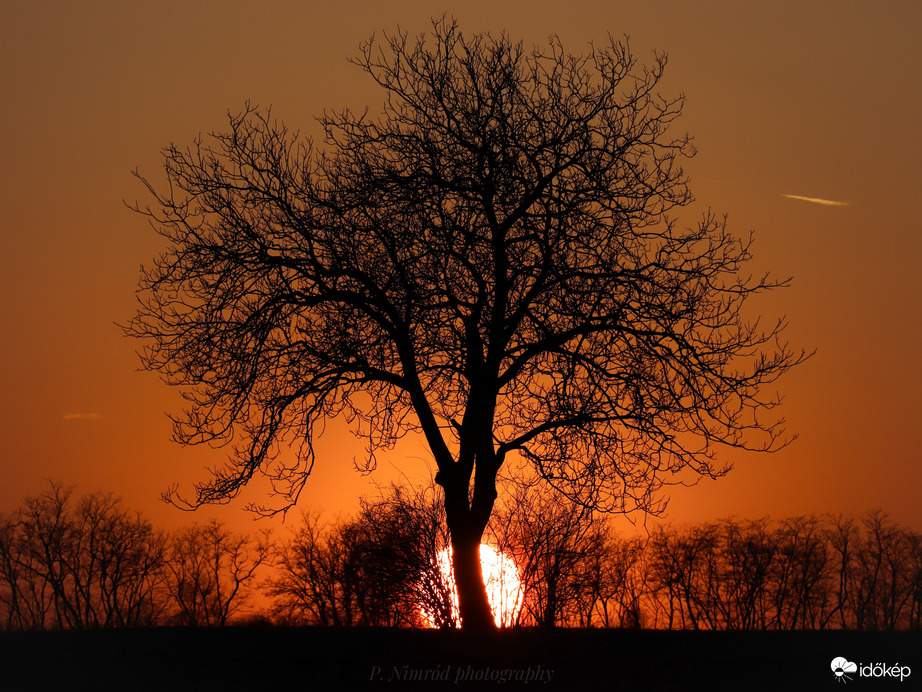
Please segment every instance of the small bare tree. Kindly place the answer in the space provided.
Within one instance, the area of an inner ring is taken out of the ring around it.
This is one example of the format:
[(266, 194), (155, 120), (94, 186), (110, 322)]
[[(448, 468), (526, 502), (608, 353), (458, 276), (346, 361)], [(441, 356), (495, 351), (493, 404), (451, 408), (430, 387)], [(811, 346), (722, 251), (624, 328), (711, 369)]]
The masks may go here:
[(444, 525), (443, 508), (431, 488), (404, 488), (392, 486), (375, 499), (362, 499), (360, 513), (354, 519), (321, 526), (316, 517), (306, 516), (291, 538), (278, 547), (278, 574), (268, 583), (268, 593), (276, 598), (274, 611), (281, 619), (305, 624), (404, 626), (421, 624), (422, 619), (439, 628), (457, 626), (452, 610), (451, 585), (441, 573), (438, 556), (449, 544)]
[(912, 541), (908, 533), (892, 521), (886, 513), (880, 510), (867, 512), (861, 522), (863, 530), (861, 549), (855, 553), (855, 563), (853, 569), (853, 582), (855, 625), (860, 630), (894, 630), (904, 623), (912, 596), (913, 577), (912, 568)]
[(459, 626), (452, 608), (452, 583), (442, 572), (438, 556), (450, 546), (450, 540), (445, 525), (444, 506), (434, 486), (404, 488), (393, 484), (374, 499), (363, 499), (356, 527), (363, 539), (362, 570), (368, 581), (382, 591), (396, 597), (401, 606), (403, 624), (416, 624), (424, 613), (429, 623), (438, 628), (454, 628)]
[(907, 623), (909, 628), (913, 630), (922, 630), (922, 535), (915, 532), (909, 532), (907, 537), (908, 547), (910, 553), (908, 581), (911, 595)]
[(668, 628), (693, 629), (717, 628), (719, 618), (715, 605), (719, 581), (718, 553), (719, 539), (717, 524), (711, 523), (678, 528), (668, 527), (659, 527), (652, 533), (649, 545), (653, 587), (666, 601)]
[(275, 552), (276, 570), (265, 586), (267, 594), (274, 598), (272, 610), (275, 617), (284, 623), (331, 626), (354, 625), (353, 585), (350, 578), (351, 572), (346, 566), (349, 549), (345, 544), (344, 521), (327, 526), (322, 525), (316, 515), (304, 515), (300, 525), (289, 538), (278, 545)]
[(223, 626), (245, 606), (247, 598), (256, 586), (258, 569), (269, 561), (271, 547), (268, 532), (262, 532), (257, 536), (232, 532), (221, 522), (213, 520), (204, 525), (194, 525), (177, 530), (170, 538), (166, 564), (169, 576), (167, 584), (172, 603), (176, 610), (176, 620), (181, 624), (193, 626)]
[(24, 541), (19, 520), (16, 515), (7, 515), (0, 518), (0, 610), (4, 629), (43, 629), (50, 626), (55, 595), (48, 582), (39, 576), (44, 572), (37, 563), (39, 557)]
[(829, 545), (830, 533), (826, 521), (817, 517), (796, 517), (784, 520), (776, 531), (776, 553), (771, 575), (770, 598), (770, 627), (780, 629), (822, 629), (827, 627), (835, 611), (833, 603), (834, 593), (833, 552)]
[(606, 559), (607, 528), (603, 520), (586, 508), (574, 508), (558, 496), (547, 492), (532, 479), (530, 483), (517, 476), (506, 489), (506, 495), (489, 528), (489, 539), (503, 552), (511, 556), (519, 572), (522, 604), (515, 624), (530, 624), (548, 628), (571, 624), (592, 609), (592, 592), (599, 587), (600, 571)]

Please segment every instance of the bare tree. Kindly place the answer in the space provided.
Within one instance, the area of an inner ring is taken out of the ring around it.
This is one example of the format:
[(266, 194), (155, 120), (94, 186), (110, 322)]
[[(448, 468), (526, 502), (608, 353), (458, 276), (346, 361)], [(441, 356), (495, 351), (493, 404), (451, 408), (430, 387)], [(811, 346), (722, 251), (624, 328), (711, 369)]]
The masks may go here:
[[(340, 113), (321, 116), (327, 148), (319, 152), (258, 108), (230, 117), (229, 130), (164, 150), (167, 184), (161, 187), (142, 178), (154, 199), (153, 207), (138, 206), (170, 246), (141, 277), (139, 313), (125, 331), (148, 340), (143, 363), (183, 389), (191, 409), (176, 421), (176, 438), (183, 443), (239, 441), (228, 465), (196, 488), (191, 504), (227, 501), (258, 471), (274, 479), (283, 499), (280, 509), (294, 504), (315, 460), (313, 441), (328, 420), (344, 414), (368, 442), (367, 467), (407, 432), (422, 434), (437, 465), (436, 482), (442, 485), (464, 627), (491, 628), (493, 623), (480, 569), (477, 549), (497, 498), (496, 478), (507, 457), (524, 456), (557, 492), (583, 506), (618, 512), (659, 510), (665, 485), (697, 475), (717, 477), (727, 470), (716, 458), (721, 445), (769, 451), (785, 442), (780, 423), (763, 414), (778, 402), (766, 386), (804, 358), (782, 342), (783, 322), (764, 328), (743, 318), (748, 298), (786, 282), (747, 274), (751, 240), (735, 238), (716, 214), (684, 227), (673, 215), (693, 201), (680, 162), (693, 153), (688, 135), (668, 133), (684, 101), (656, 93), (667, 59), (655, 53), (651, 65), (638, 64), (627, 43), (612, 39), (580, 56), (569, 54), (556, 37), (544, 48), (527, 49), (504, 34), (464, 36), (453, 21), (442, 19), (415, 40), (402, 33), (366, 42), (354, 62), (385, 91), (382, 115)], [(277, 454), (280, 445), (299, 439), (297, 460)]]
[(299, 623), (331, 625), (416, 626), (425, 618), (430, 625), (446, 629), (457, 626), (452, 610), (451, 585), (441, 572), (438, 555), (449, 543), (444, 527), (444, 510), (430, 488), (404, 488), (392, 486), (374, 499), (362, 499), (360, 512), (354, 519), (321, 526), (316, 516), (306, 516), (291, 538), (280, 545), (278, 552), (278, 571), (268, 584), (268, 593), (275, 598), (274, 612), (283, 620)]
[(654, 622), (649, 604), (651, 595), (648, 580), (647, 539), (639, 537), (630, 537), (617, 539), (609, 550), (606, 571), (606, 580), (609, 585), (607, 592), (613, 595), (617, 606), (616, 619), (612, 619), (609, 603), (600, 595), (597, 599), (598, 607), (606, 627), (613, 626), (617, 621), (618, 626), (628, 628), (648, 627)]
[(258, 569), (269, 560), (271, 548), (267, 531), (255, 536), (231, 531), (221, 522), (213, 520), (204, 525), (194, 525), (177, 530), (170, 538), (167, 563), (169, 576), (167, 584), (178, 622), (185, 625), (223, 626), (232, 617), (240, 612), (256, 584)]
[(54, 599), (53, 591), (47, 581), (38, 577), (43, 572), (36, 563), (39, 558), (24, 541), (21, 530), (22, 526), (14, 514), (0, 518), (0, 610), (3, 629), (42, 629), (50, 625), (50, 621)]
[(570, 624), (581, 616), (585, 619), (593, 607), (592, 588), (600, 586), (598, 573), (605, 559), (603, 551), (607, 548), (605, 524), (589, 509), (573, 507), (558, 496), (545, 492), (531, 483), (518, 483), (509, 490), (489, 529), (490, 538), (501, 551), (511, 556), (519, 572), (522, 606), (515, 624), (529, 624), (547, 628)]
[(716, 524), (706, 524), (678, 529), (660, 527), (652, 533), (649, 545), (651, 552), (651, 573), (656, 589), (664, 594), (668, 608), (667, 628), (702, 629), (714, 624), (716, 619), (712, 606), (713, 580), (716, 576), (714, 563), (717, 545)]
[(0, 600), (6, 608), (8, 626), (26, 628), (63, 627), (114, 627), (150, 624), (157, 621), (165, 604), (162, 589), (164, 574), (164, 536), (139, 515), (130, 513), (118, 498), (109, 493), (90, 493), (73, 502), (71, 489), (53, 482), (47, 491), (26, 499), (18, 512), (0, 525)]
[(437, 496), (435, 486), (406, 488), (393, 484), (373, 500), (363, 499), (355, 527), (362, 537), (360, 563), (365, 582), (374, 586), (374, 590), (393, 599), (395, 615), (399, 616), (396, 624), (417, 624), (424, 612), (429, 624), (441, 628), (455, 628), (458, 624), (452, 608), (452, 584), (449, 576), (442, 573), (439, 555), (449, 547), (450, 540), (445, 528), (444, 505)]
[(767, 518), (749, 521), (727, 520), (720, 523), (720, 545), (718, 549), (722, 564), (716, 585), (723, 625), (726, 629), (764, 629), (767, 625), (767, 609), (773, 565), (776, 558), (776, 537)]
[(769, 626), (779, 629), (823, 629), (828, 625), (836, 609), (832, 603), (834, 592), (834, 570), (828, 523), (819, 517), (796, 517), (784, 520), (775, 533), (776, 552), (770, 580), (770, 615)]
[(854, 555), (852, 591), (854, 595), (853, 605), (856, 628), (862, 630), (895, 630), (907, 619), (913, 589), (912, 542), (909, 534), (898, 526), (881, 510), (867, 512), (861, 521), (863, 532), (860, 549)]
[(835, 620), (840, 628), (847, 629), (855, 626), (853, 615), (855, 603), (854, 584), (854, 568), (856, 556), (860, 549), (860, 530), (854, 518), (840, 515), (830, 518), (829, 543), (833, 554), (836, 584), (835, 593), (835, 603), (832, 611), (835, 616)]
[(163, 604), (162, 591), (164, 554), (166, 543), (165, 535), (138, 514), (132, 514), (123, 507), (121, 499), (109, 493), (92, 493), (81, 498), (76, 509), (76, 529), (84, 548), (74, 564), (75, 587), (84, 594), (84, 601), (89, 605), (95, 601), (98, 614), (94, 617), (95, 623), (109, 626), (124, 626), (150, 624), (157, 620)]
[(907, 532), (907, 538), (908, 548), (910, 552), (908, 581), (911, 594), (907, 622), (909, 628), (915, 630), (922, 629), (922, 535), (914, 532)]
[(283, 623), (335, 626), (353, 624), (353, 590), (346, 565), (348, 550), (344, 545), (343, 521), (325, 527), (316, 515), (303, 515), (301, 524), (289, 538), (276, 547), (276, 571), (267, 583), (266, 592), (274, 598), (273, 613)]

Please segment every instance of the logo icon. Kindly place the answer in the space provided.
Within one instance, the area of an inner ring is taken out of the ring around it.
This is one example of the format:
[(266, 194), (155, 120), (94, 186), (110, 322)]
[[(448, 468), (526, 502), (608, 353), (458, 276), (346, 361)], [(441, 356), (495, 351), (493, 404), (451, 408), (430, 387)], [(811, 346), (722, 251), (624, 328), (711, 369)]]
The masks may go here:
[(858, 671), (858, 667), (856, 663), (850, 662), (846, 659), (842, 657), (837, 657), (832, 660), (831, 664), (831, 668), (835, 675), (837, 682), (847, 683), (851, 678), (847, 673), (855, 673)]

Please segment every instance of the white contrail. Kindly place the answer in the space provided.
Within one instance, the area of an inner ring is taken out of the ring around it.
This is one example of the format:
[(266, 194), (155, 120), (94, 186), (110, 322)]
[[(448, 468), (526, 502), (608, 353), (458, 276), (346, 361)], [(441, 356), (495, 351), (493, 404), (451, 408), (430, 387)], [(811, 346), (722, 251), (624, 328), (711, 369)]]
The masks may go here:
[(819, 198), (816, 198), (787, 194), (782, 195), (786, 198), (803, 201), (816, 204), (828, 206), (848, 206), (849, 202), (836, 201)]

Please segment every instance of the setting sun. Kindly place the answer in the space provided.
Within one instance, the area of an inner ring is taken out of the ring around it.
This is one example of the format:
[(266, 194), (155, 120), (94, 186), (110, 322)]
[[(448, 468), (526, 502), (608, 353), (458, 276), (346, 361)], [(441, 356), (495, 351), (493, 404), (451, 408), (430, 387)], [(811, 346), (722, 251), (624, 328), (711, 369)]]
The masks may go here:
[[(522, 603), (521, 584), (517, 568), (511, 559), (491, 546), (481, 543), (480, 548), (481, 566), (484, 582), (496, 625), (501, 628), (511, 626), (514, 622)], [(455, 619), (459, 618), (458, 596), (454, 583), (450, 549), (443, 549), (438, 556), (438, 564), (443, 579), (452, 584), (452, 613)], [(424, 618), (432, 626), (432, 618), (424, 611)]]

